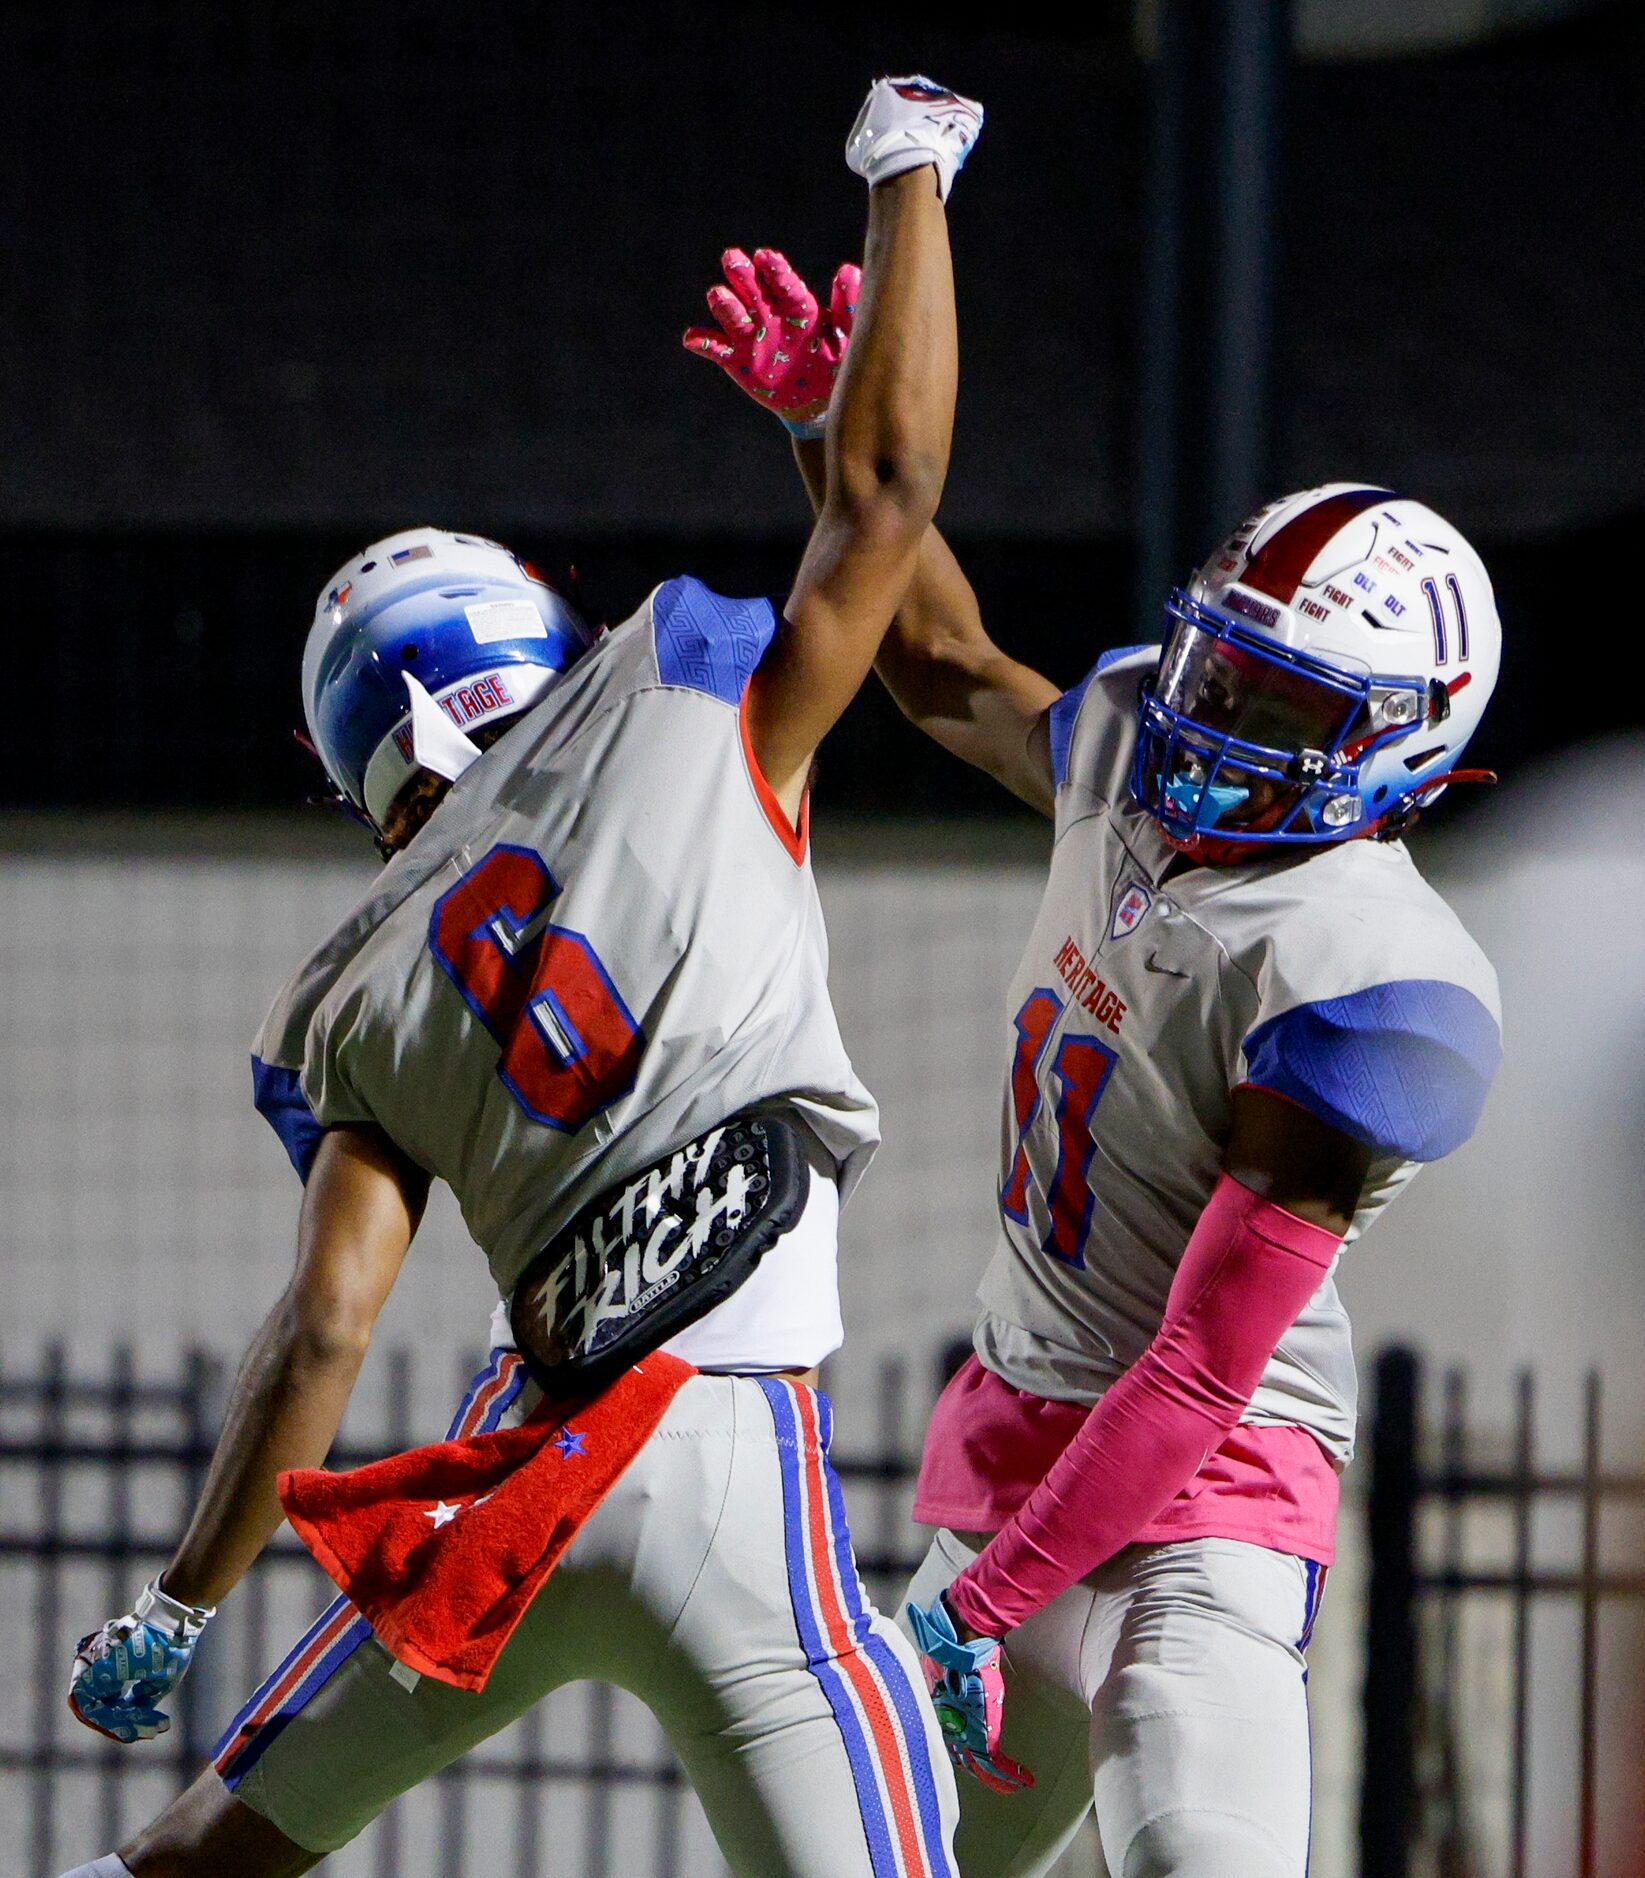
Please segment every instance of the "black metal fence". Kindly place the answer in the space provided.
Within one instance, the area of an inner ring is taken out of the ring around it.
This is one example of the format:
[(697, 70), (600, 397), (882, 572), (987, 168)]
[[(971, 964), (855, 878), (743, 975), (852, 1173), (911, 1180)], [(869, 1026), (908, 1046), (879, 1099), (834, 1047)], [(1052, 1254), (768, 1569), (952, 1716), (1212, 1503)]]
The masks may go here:
[[(168, 1555), (212, 1453), (226, 1376), (216, 1359), (194, 1352), (167, 1378), (139, 1374), (128, 1348), (95, 1377), (72, 1372), (62, 1347), (50, 1347), (30, 1374), (0, 1374), (0, 1604), (13, 1614), (11, 1674), (0, 1678), (0, 1787), (13, 1795), (0, 1809), (0, 1872), (43, 1878), (113, 1847), (195, 1775), (237, 1706), (334, 1592), (304, 1551), (288, 1538), (270, 1547), (209, 1633), (174, 1701), (171, 1733), (134, 1751), (103, 1742), (76, 1724), (65, 1707), (68, 1667), (77, 1635), (121, 1609)], [(561, 1691), (431, 1783), (432, 1792), (401, 1800), (331, 1866), (344, 1878), (403, 1878), (422, 1871), (452, 1878), (479, 1872), (531, 1878), (552, 1867), (600, 1877), (623, 1870), (676, 1878), (725, 1872), (661, 1732), (636, 1702), (602, 1684)], [(918, 1436), (938, 1378), (931, 1364), (883, 1366), (869, 1415), (877, 1436), (870, 1452), (836, 1454), (864, 1578), (883, 1609), (917, 1564), (918, 1536), (908, 1517)], [(386, 1365), (378, 1440), (340, 1444), (331, 1464), (351, 1466), (412, 1443), (415, 1358), (402, 1349)]]
[[(1637, 1561), (1642, 1543), (1602, 1548), (1602, 1517), (1645, 1508), (1645, 1474), (1604, 1470), (1601, 1377), (1590, 1372), (1583, 1391), (1581, 1462), (1572, 1468), (1540, 1464), (1535, 1379), (1527, 1370), (1517, 1376), (1511, 1446), (1495, 1461), (1483, 1458), (1469, 1420), (1468, 1377), (1454, 1368), (1443, 1376), (1438, 1417), (1426, 1413), (1423, 1366), (1414, 1351), (1395, 1347), (1376, 1363), (1368, 1530), (1370, 1547), (1360, 1831), (1361, 1878), (1410, 1878), (1419, 1871), (1447, 1878), (1587, 1878), (1645, 1874), (1645, 1840), (1636, 1806), (1615, 1807), (1611, 1843), (1602, 1843), (1601, 1782), (1608, 1771), (1623, 1790), (1645, 1770), (1639, 1660), (1601, 1648), (1602, 1616), (1631, 1606), (1645, 1636), (1645, 1570), (1608, 1561), (1611, 1552)], [(1505, 1689), (1480, 1690), (1464, 1655), (1470, 1618), (1489, 1621), (1489, 1656), (1506, 1671)], [(1556, 1768), (1552, 1806), (1562, 1817), (1533, 1823), (1533, 1696), (1543, 1725), (1535, 1731)], [(1551, 1663), (1533, 1659), (1539, 1617), (1564, 1607), (1576, 1624), (1552, 1638)], [(1494, 1788), (1495, 1816), (1485, 1810), (1481, 1788)], [(1634, 1765), (1607, 1769), (1607, 1750)]]
[[(1645, 1550), (1645, 1475), (1604, 1471), (1599, 1377), (1587, 1378), (1581, 1465), (1540, 1465), (1534, 1380), (1520, 1376), (1509, 1446), (1485, 1458), (1491, 1437), (1470, 1426), (1466, 1378), (1453, 1370), (1442, 1381), (1438, 1417), (1426, 1417), (1422, 1366), (1413, 1352), (1392, 1349), (1378, 1360), (1371, 1427), (1360, 1878), (1642, 1878), (1639, 1831), (1620, 1847), (1603, 1845), (1602, 1774), (1641, 1697), (1641, 1663), (1605, 1651), (1601, 1619), (1617, 1607), (1635, 1610), (1645, 1642), (1645, 1570), (1619, 1565), (1601, 1539), (1608, 1510), (1638, 1513), (1632, 1557)], [(305, 1552), (288, 1540), (270, 1547), (202, 1646), (165, 1739), (130, 1754), (76, 1727), (64, 1706), (68, 1660), (78, 1632), (128, 1604), (136, 1586), (166, 1558), (211, 1454), (226, 1376), (216, 1359), (195, 1352), (169, 1377), (140, 1375), (127, 1348), (98, 1376), (77, 1375), (56, 1346), (27, 1374), (0, 1374), (0, 1606), (13, 1615), (11, 1672), (0, 1686), (0, 1871), (40, 1878), (111, 1847), (196, 1772), (234, 1708), (331, 1594)], [(474, 1871), (534, 1878), (546, 1862), (598, 1878), (619, 1870), (682, 1878), (724, 1871), (661, 1732), (636, 1702), (599, 1684), (561, 1691), (386, 1815), (334, 1864), (340, 1878), (463, 1878)], [(837, 1455), (864, 1577), (882, 1607), (901, 1589), (920, 1547), (908, 1514), (918, 1437), (944, 1365), (892, 1363), (880, 1371), (870, 1449)], [(387, 1360), (373, 1440), (341, 1445), (333, 1464), (350, 1466), (413, 1441), (415, 1358), (401, 1350)], [(1571, 1843), (1550, 1866), (1531, 1817), (1533, 1742), (1560, 1744), (1573, 1790), (1560, 1793)], [(1568, 1512), (1567, 1558), (1546, 1564), (1535, 1522), (1546, 1508)], [(1565, 1607), (1575, 1626), (1538, 1654), (1538, 1612)], [(1489, 1632), (1469, 1655), (1468, 1626), (1483, 1616)]]

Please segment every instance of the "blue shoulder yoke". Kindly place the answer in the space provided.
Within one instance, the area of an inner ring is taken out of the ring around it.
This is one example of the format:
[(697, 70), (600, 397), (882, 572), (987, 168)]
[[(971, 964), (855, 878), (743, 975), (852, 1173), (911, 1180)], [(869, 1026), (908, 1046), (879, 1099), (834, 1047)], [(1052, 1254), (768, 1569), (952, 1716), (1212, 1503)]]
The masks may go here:
[(715, 594), (697, 580), (685, 576), (665, 583), (654, 597), (652, 620), (659, 673), (664, 683), (697, 690), (734, 706), (740, 702), (745, 686), (776, 631), (778, 613), (771, 600), (729, 598)]

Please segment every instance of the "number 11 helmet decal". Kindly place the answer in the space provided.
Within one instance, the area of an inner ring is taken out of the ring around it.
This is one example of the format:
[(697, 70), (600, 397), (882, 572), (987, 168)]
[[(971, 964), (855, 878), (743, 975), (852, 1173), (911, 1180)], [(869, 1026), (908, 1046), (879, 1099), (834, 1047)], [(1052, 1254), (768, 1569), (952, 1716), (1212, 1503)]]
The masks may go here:
[(416, 769), (409, 678), (422, 687), (459, 733), (519, 713), (540, 698), (555, 678), (585, 652), (595, 636), (574, 609), (536, 570), (497, 542), (423, 526), (375, 542), (340, 568), (319, 596), (303, 658), (303, 696), (309, 734), (319, 758), (344, 798), (379, 828), (396, 795)]
[(1333, 842), (1396, 828), (1429, 796), (1462, 774), (1456, 763), (1479, 722), (1498, 676), (1502, 633), (1489, 578), (1479, 557), (1459, 532), (1429, 508), (1384, 489), (1335, 483), (1280, 499), (1249, 519), (1168, 602), (1161, 666), (1143, 688), (1131, 789), (1174, 844), (1203, 859), (1232, 858), (1252, 844)]

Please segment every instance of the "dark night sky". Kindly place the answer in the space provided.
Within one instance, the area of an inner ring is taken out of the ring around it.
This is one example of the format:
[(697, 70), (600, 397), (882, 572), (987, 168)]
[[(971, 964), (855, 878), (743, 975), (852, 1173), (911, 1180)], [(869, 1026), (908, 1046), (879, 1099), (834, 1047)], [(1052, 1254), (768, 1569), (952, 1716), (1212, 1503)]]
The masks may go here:
[[(0, 330), (0, 522), (47, 526), (286, 526), (367, 530), (411, 515), (473, 513), (497, 529), (770, 533), (793, 520), (780, 444), (709, 374), (673, 350), (727, 241), (775, 243), (820, 274), (859, 243), (863, 203), (838, 153), (866, 73), (897, 51), (985, 98), (991, 118), (952, 215), (966, 350), (961, 431), (947, 518), (959, 533), (1068, 538), (1128, 532), (1143, 81), (1123, 43), (906, 32), (777, 9), (757, 30), (706, 26), (694, 8), (623, 9), (620, 34), (589, 27), (591, 8), (468, 6), (18, 8), (5, 28), (10, 156), (0, 172), (10, 262)], [(1279, 380), (1283, 484), (1367, 475), (1420, 494), (1463, 526), (1499, 538), (1594, 519), (1645, 500), (1645, 350), (1635, 339), (1645, 288), (1645, 143), (1639, 123), (1645, 12), (1633, 9), (1443, 57), (1297, 68), (1289, 84)]]
[[(594, 611), (622, 615), (655, 579), (687, 569), (734, 590), (781, 590), (805, 525), (780, 432), (676, 346), (725, 243), (772, 241), (819, 274), (860, 239), (862, 195), (838, 151), (868, 73), (918, 65), (985, 99), (990, 125), (953, 201), (964, 351), (960, 425), (944, 523), (974, 565), (996, 632), (1071, 680), (1102, 645), (1143, 637), (1130, 597), (1143, 76), (1117, 30), (1079, 38), (888, 30), (883, 10), (847, 7), (822, 30), (812, 10), (623, 9), (609, 32), (579, 8), (479, 1), (458, 11), (420, 3), (260, 9), (151, 5), (12, 9), (0, 31), (6, 277), (0, 300), (0, 526), (15, 607), (50, 649), (52, 681), (4, 786), (14, 801), (282, 801), (301, 785), (284, 740), (297, 711), (294, 665), (314, 590), (337, 560), (375, 532), (421, 519), (478, 527), (585, 570)], [(1645, 506), (1645, 363), (1636, 310), (1645, 300), (1645, 141), (1638, 132), (1645, 12), (1630, 6), (1442, 58), (1298, 67), (1288, 87), (1278, 365), (1279, 484), (1365, 476), (1420, 494), (1477, 536), (1496, 569), (1511, 640), (1497, 736), (1507, 759), (1558, 738), (1541, 705), (1572, 626), (1614, 616), (1610, 568)], [(874, 702), (838, 738), (863, 805), (965, 804), (941, 768), (877, 764)], [(156, 749), (152, 713), (186, 728)]]

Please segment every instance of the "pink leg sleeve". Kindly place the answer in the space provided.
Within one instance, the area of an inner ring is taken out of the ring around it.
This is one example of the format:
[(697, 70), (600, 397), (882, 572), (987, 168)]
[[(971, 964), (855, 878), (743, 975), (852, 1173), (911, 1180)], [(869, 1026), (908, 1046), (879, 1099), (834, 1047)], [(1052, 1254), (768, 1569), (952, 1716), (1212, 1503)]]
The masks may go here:
[(1188, 1483), (1241, 1419), (1281, 1338), (1313, 1295), (1341, 1244), (1339, 1236), (1272, 1205), (1224, 1173), (1194, 1229), (1173, 1282), (1160, 1329), (1144, 1353), (1106, 1392), (1027, 1502), (948, 1591), (949, 1604), (974, 1630), (1000, 1637), (1126, 1545)]

